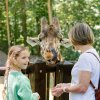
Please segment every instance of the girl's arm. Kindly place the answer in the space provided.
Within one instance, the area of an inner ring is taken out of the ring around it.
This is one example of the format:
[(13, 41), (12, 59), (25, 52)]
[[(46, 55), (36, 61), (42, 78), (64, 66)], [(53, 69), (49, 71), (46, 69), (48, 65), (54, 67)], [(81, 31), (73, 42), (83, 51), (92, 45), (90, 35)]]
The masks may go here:
[(18, 97), (19, 98), (22, 100), (39, 100), (39, 95), (35, 94), (37, 93), (32, 93), (31, 86), (30, 87), (30, 82), (27, 80), (20, 80), (18, 88), (18, 93), (17, 91)]

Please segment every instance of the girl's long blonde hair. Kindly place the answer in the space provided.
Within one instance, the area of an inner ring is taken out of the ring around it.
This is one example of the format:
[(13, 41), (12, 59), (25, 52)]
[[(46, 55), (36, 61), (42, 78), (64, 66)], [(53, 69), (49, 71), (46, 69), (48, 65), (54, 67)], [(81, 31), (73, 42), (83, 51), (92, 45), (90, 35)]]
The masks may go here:
[(26, 50), (27, 48), (23, 46), (19, 45), (14, 45), (16, 46), (12, 46), (9, 50), (7, 59), (6, 64), (6, 69), (4, 77), (4, 87), (2, 95), (3, 93), (3, 99), (5, 100), (6, 92), (7, 87), (7, 83), (9, 72), (11, 68), (11, 66), (14, 66), (14, 60), (12, 59), (16, 59), (22, 51)]

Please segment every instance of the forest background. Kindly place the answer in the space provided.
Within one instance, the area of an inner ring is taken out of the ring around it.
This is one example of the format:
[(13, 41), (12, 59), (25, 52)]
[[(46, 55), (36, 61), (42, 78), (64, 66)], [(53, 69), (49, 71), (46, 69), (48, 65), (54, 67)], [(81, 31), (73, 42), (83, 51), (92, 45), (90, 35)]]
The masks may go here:
[[(26, 41), (27, 37), (35, 37), (39, 34), (40, 30), (40, 20), (43, 16), (47, 17), (48, 20), (49, 18), (48, 16), (50, 12), (48, 10), (48, 5), (50, 5), (51, 9), (52, 16), (55, 16), (59, 18), (61, 28), (61, 32), (63, 35), (63, 36), (67, 38), (67, 34), (71, 27), (78, 22), (84, 22), (88, 24), (89, 24), (93, 31), (95, 36), (95, 41), (94, 46), (100, 55), (100, 0), (50, 0), (52, 1), (48, 0), (0, 0), (0, 50), (6, 53), (7, 55), (8, 49), (11, 45), (20, 44), (27, 46), (30, 48), (32, 56), (33, 55), (40, 56), (40, 48), (39, 46), (31, 47)], [(61, 52), (65, 60), (77, 60), (79, 53), (75, 51), (72, 47), (67, 48), (61, 47)]]

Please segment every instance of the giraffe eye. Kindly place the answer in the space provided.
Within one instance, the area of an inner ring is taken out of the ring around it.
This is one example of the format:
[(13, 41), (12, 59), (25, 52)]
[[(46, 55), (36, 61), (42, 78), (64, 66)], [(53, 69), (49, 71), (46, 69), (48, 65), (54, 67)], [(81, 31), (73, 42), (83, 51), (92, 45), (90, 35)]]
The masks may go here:
[(40, 37), (39, 39), (40, 43), (42, 40)]
[(63, 39), (60, 39), (60, 43), (62, 40)]

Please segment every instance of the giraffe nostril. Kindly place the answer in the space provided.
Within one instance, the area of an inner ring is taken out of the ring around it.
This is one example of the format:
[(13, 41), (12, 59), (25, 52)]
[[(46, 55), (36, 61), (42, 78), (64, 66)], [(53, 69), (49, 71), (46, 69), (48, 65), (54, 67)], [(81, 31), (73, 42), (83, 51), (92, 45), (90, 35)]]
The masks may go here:
[(47, 60), (49, 62), (52, 60)]

